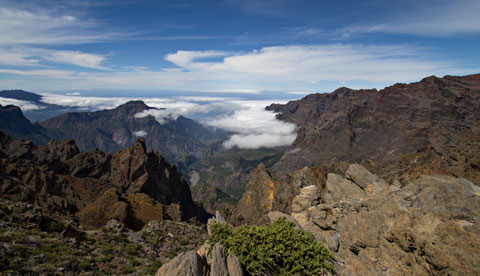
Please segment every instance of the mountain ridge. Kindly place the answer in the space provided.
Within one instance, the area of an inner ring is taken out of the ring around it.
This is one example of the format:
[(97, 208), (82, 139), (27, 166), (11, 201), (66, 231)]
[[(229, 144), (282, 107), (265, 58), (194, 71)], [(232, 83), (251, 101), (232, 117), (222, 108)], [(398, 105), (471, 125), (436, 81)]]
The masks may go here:
[(418, 82), (407, 84), (396, 84), (380, 90), (372, 89), (355, 90), (347, 88), (340, 88), (331, 93), (309, 95), (299, 100), (290, 102), (284, 105), (272, 104), (265, 109), (277, 112), (278, 119), (299, 125), (297, 138), (284, 155), (277, 167), (293, 169), (318, 163), (338, 162), (342, 161), (357, 162), (367, 159), (389, 162), (397, 161), (402, 155), (412, 153), (426, 146), (432, 146), (437, 152), (443, 152), (446, 148), (455, 146), (463, 132), (480, 126), (480, 114), (475, 111), (480, 109), (480, 74), (461, 77), (444, 76), (444, 78), (428, 77)]

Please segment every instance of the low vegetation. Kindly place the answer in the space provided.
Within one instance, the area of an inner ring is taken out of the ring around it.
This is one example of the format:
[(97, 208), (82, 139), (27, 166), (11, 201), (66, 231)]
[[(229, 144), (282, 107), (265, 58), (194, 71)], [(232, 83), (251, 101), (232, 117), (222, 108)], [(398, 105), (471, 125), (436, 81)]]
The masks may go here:
[(217, 242), (221, 242), (225, 247), (236, 255), (248, 273), (252, 275), (276, 275), (280, 276), (301, 275), (322, 275), (332, 270), (331, 258), (331, 253), (322, 244), (315, 242), (313, 236), (309, 233), (294, 228), (294, 224), (283, 219), (279, 219), (273, 223), (262, 226), (255, 226), (247, 225), (236, 228), (233, 228), (227, 224), (216, 223), (212, 225), (208, 242), (212, 246)]

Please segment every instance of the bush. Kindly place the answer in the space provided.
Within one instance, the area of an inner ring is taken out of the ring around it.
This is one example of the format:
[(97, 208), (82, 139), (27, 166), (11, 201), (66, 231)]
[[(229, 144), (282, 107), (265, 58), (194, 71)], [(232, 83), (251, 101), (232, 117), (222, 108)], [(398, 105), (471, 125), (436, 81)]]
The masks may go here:
[(303, 231), (294, 229), (294, 224), (283, 219), (279, 219), (273, 223), (263, 226), (252, 226), (248, 225), (233, 229), (229, 225), (214, 223), (211, 228), (212, 231), (208, 241), (211, 247), (217, 242), (221, 242), (226, 248), (234, 253), (248, 272), (253, 275), (280, 275), (284, 276), (297, 275), (322, 275), (328, 271), (332, 271), (331, 254), (323, 245), (315, 242), (311, 234)]

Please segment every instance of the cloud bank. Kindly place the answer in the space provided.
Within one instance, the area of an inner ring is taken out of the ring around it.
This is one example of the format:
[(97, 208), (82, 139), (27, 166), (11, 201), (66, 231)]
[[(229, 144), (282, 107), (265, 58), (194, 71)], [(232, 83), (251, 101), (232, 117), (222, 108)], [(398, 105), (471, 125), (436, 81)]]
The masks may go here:
[[(200, 114), (207, 114), (200, 122), (208, 126), (224, 129), (234, 133), (223, 145), (228, 149), (235, 147), (253, 149), (253, 148), (286, 146), (292, 143), (296, 137), (296, 125), (277, 120), (273, 112), (265, 110), (265, 107), (273, 102), (283, 103), (287, 100), (241, 100), (225, 97), (203, 97), (199, 96), (168, 98), (139, 98), (117, 97), (87, 97), (77, 95), (78, 91), (73, 95), (43, 94), (42, 102), (79, 108), (92, 111), (114, 108), (131, 100), (142, 100), (149, 106), (158, 109), (149, 109), (135, 115), (136, 119), (152, 116), (161, 124), (165, 124), (172, 120), (176, 120), (179, 116), (194, 117)], [(140, 131), (134, 135), (143, 136), (147, 134)], [(210, 112), (215, 115), (209, 116)]]
[(32, 103), (33, 102), (19, 100), (15, 99), (7, 98), (0, 97), (0, 104), (3, 105), (14, 105), (19, 106), (22, 110), (23, 111), (36, 110), (41, 109), (43, 108), (39, 106)]
[(290, 145), (295, 140), (296, 136), (295, 130), (296, 126), (293, 124), (280, 121), (275, 118), (275, 113), (264, 110), (265, 106), (271, 103), (262, 101), (233, 101), (229, 103), (237, 107), (236, 111), (231, 114), (225, 115), (221, 117), (202, 121), (207, 125), (224, 129), (237, 133), (232, 136), (222, 144), (226, 149), (230, 149), (234, 147), (250, 149), (265, 147), (269, 148), (274, 147)]

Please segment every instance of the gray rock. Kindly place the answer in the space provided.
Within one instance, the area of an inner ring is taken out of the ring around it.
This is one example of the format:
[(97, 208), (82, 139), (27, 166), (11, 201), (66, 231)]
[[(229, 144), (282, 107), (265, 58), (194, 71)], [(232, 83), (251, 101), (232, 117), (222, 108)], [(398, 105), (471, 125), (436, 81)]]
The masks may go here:
[(207, 272), (206, 265), (203, 259), (194, 251), (188, 251), (180, 254), (169, 262), (161, 266), (155, 275), (156, 276), (208, 276)]
[(342, 200), (360, 200), (366, 196), (365, 192), (361, 189), (359, 185), (357, 185), (351, 181), (342, 177), (339, 175), (332, 173), (327, 174), (326, 193), (324, 202), (329, 203), (333, 203), (338, 202)]
[(321, 196), (320, 191), (316, 185), (311, 185), (305, 187), (301, 189), (299, 195), (298, 195), (293, 199), (292, 204), (292, 212), (300, 212), (304, 211), (310, 207), (319, 204), (320, 196)]
[(380, 179), (375, 175), (369, 172), (366, 168), (361, 165), (357, 164), (351, 164), (346, 172), (346, 178), (352, 181), (359, 186), (365, 191), (367, 195), (374, 195), (379, 193), (388, 188), (388, 184), (384, 181)]
[(226, 221), (219, 211), (217, 210), (215, 213), (215, 218), (217, 221), (217, 222), (221, 223), (225, 223)]
[(238, 258), (238, 257), (233, 254), (229, 254), (227, 258), (227, 265), (229, 276), (244, 276), (243, 270), (240, 262)]
[(212, 255), (210, 272), (210, 276), (229, 276), (227, 265), (227, 261), (224, 248), (220, 243), (216, 243), (213, 248), (211, 253)]
[(351, 180), (362, 188), (364, 189), (366, 187), (371, 183), (377, 180), (377, 177), (369, 172), (366, 168), (361, 165), (357, 164), (351, 164), (346, 172), (346, 175), (347, 179)]

